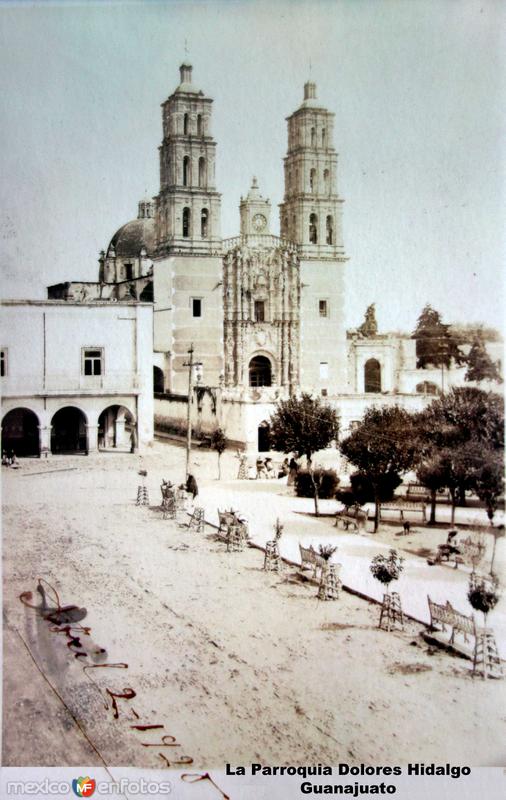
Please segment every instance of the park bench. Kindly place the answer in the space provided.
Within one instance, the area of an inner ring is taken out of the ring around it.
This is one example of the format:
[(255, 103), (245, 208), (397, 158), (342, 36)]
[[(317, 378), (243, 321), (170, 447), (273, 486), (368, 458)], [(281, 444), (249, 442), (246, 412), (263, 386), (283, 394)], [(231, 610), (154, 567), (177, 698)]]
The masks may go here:
[(403, 522), (408, 519), (407, 515), (419, 513), (420, 514), (422, 521), (426, 523), (426, 507), (425, 503), (413, 502), (393, 502), (389, 503), (384, 503), (380, 505), (380, 519), (384, 519), (383, 512), (388, 512), (397, 513), (399, 516), (399, 520)]
[(315, 551), (311, 544), (309, 548), (306, 548), (299, 544), (299, 548), (301, 560), (301, 570), (307, 569), (313, 569), (313, 577), (317, 578), (317, 569), (321, 570), (324, 565), (325, 561), (322, 556)]
[(348, 530), (351, 524), (357, 532), (361, 526), (364, 530), (368, 519), (368, 514), (367, 510), (357, 507), (345, 507), (345, 508), (336, 512), (336, 518), (335, 527), (339, 527), (338, 523), (341, 521), (345, 530)]
[(426, 503), (430, 502), (431, 496), (430, 490), (426, 487), (421, 484), (417, 483), (409, 483), (407, 489), (406, 498), (408, 501), (412, 501)]
[(228, 511), (222, 511), (218, 510), (219, 527), (217, 532), (218, 537), (228, 539), (232, 528), (238, 529), (245, 541), (249, 539), (248, 525), (246, 521), (238, 516), (238, 513), (232, 510)]
[(441, 625), (441, 632), (445, 632), (448, 625), (451, 629), (451, 635), (448, 643), (453, 645), (456, 633), (461, 633), (467, 643), (468, 635), (475, 637), (477, 632), (475, 619), (473, 614), (467, 616), (458, 611), (456, 611), (448, 600), (445, 605), (437, 604), (428, 595), (428, 602), (431, 620), (430, 625), (431, 630), (438, 631), (437, 625)]

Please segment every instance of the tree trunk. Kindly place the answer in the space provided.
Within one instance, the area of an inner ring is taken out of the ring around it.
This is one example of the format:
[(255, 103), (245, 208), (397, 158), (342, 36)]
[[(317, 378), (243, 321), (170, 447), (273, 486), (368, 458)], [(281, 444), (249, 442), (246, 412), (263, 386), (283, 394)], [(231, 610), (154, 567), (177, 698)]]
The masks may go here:
[(453, 489), (450, 489), (451, 503), (451, 526), (453, 529), (455, 522), (455, 518), (456, 496), (456, 492), (455, 488), (451, 488)]
[(491, 561), (490, 570), (490, 574), (492, 577), (493, 573), (493, 569), (495, 557), (497, 538), (498, 538), (495, 533), (494, 531), (493, 534), (493, 538), (494, 538), (492, 554)]
[(218, 480), (221, 480), (221, 455), (222, 454), (218, 453)]
[(318, 488), (314, 476), (313, 468), (312, 467), (312, 463), (310, 455), (306, 455), (308, 471), (310, 475), (313, 487), (314, 494), (315, 516), (319, 516), (318, 499)]
[(429, 524), (435, 524), (436, 522), (436, 490), (432, 488), (431, 493), (431, 506)]

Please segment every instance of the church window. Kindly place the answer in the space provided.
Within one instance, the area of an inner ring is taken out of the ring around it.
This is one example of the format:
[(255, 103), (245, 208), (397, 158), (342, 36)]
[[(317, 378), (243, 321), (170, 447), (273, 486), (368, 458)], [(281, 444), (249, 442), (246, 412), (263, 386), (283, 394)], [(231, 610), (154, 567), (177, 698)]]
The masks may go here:
[(204, 157), (200, 157), (198, 164), (198, 184), (201, 188), (205, 186), (206, 182), (206, 163)]
[(328, 315), (328, 305), (327, 300), (319, 300), (319, 316), (322, 317), (327, 317)]
[(184, 238), (188, 238), (190, 234), (190, 210), (187, 206), (183, 209), (182, 228), (182, 234)]
[(313, 126), (311, 129), (311, 147), (315, 147), (316, 145), (316, 130)]
[(201, 238), (207, 238), (208, 234), (208, 216), (209, 214), (208, 209), (204, 208), (201, 213)]
[(310, 171), (310, 175), (309, 179), (310, 185), (310, 191), (311, 193), (315, 193), (316, 185), (316, 169), (312, 168)]
[(318, 220), (316, 214), (312, 213), (309, 218), (309, 242), (313, 244), (317, 244), (317, 226)]
[(133, 265), (129, 263), (124, 265), (125, 271), (125, 279), (130, 281), (133, 277)]
[(195, 319), (202, 316), (202, 299), (200, 298), (192, 298), (192, 315)]
[(0, 352), (0, 376), (3, 377), (7, 375), (7, 349), (1, 349)]
[(197, 119), (197, 135), (202, 137), (203, 133), (203, 119), (202, 114), (198, 114)]
[(326, 194), (330, 194), (330, 174), (328, 169), (325, 169), (323, 174), (324, 184), (324, 189)]
[(326, 219), (326, 243), (329, 244), (333, 244), (333, 220), (332, 216), (328, 215)]
[(183, 160), (183, 185), (188, 187), (190, 180), (190, 160), (189, 156), (185, 156)]
[(320, 380), (324, 380), (328, 379), (328, 362), (320, 362)]
[(257, 356), (252, 358), (249, 365), (249, 382), (250, 386), (254, 387), (271, 386), (272, 377), (271, 374), (271, 364), (269, 359), (264, 356)]
[(327, 129), (323, 128), (321, 133), (321, 137), (322, 147), (325, 147), (326, 145), (326, 130)]
[(82, 353), (82, 373), (86, 376), (98, 376), (103, 374), (103, 348), (97, 348), (91, 349), (83, 348)]
[(321, 395), (322, 397), (326, 397), (328, 396), (328, 392), (327, 388), (322, 388), (321, 391)]
[(376, 359), (372, 358), (365, 363), (364, 370), (364, 389), (366, 393), (377, 393), (381, 392), (381, 365)]
[(262, 300), (255, 300), (254, 306), (255, 310), (255, 322), (265, 322), (265, 302)]
[(183, 129), (184, 135), (188, 135), (189, 131), (189, 117), (188, 113), (184, 113), (184, 120)]

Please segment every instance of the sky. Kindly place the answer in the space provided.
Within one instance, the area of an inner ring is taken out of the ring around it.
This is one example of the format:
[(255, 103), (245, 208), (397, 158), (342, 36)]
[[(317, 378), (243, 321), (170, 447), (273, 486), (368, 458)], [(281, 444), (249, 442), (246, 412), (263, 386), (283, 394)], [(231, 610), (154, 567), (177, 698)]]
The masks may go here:
[(312, 0), (308, 2), (277, 0), (233, 0), (145, 2), (4, 2), (0, 4), (0, 88), (2, 99), (0, 143), (0, 255), (2, 297), (44, 298), (46, 285), (66, 280), (97, 280), (99, 255), (119, 226), (136, 217), (138, 199), (158, 193), (158, 147), (161, 141), (161, 104), (179, 84), (179, 65), (186, 56), (192, 62), (194, 83), (213, 99), (213, 133), (217, 143), (217, 186), (222, 195), (222, 235), (231, 237), (239, 232), (239, 197), (246, 194), (255, 174), (263, 194), (272, 200), (273, 233), (279, 232), (277, 206), (283, 199), (282, 161), (287, 145), (286, 118), (302, 103), (304, 81), (315, 80), (320, 102), (335, 114), (334, 143), (339, 154), (338, 190), (345, 200), (343, 226), (346, 251), (346, 325), (360, 325), (367, 305), (375, 301), (380, 330), (412, 330), (426, 301), (442, 313), (445, 322), (476, 322), (503, 326), (506, 188), (506, 4), (499, 0)]

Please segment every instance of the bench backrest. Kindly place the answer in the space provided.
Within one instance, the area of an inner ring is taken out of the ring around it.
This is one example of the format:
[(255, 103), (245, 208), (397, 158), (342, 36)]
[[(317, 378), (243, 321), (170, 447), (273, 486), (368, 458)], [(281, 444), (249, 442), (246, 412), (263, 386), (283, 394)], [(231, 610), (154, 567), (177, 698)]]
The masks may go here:
[(428, 595), (428, 601), (431, 620), (431, 627), (434, 627), (434, 623), (446, 624), (453, 628), (455, 632), (459, 632), (476, 636), (476, 625), (474, 615), (467, 616), (453, 608), (449, 601), (444, 605), (438, 604), (432, 601)]

